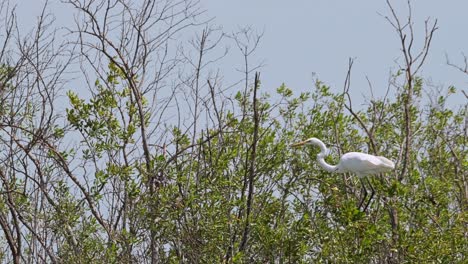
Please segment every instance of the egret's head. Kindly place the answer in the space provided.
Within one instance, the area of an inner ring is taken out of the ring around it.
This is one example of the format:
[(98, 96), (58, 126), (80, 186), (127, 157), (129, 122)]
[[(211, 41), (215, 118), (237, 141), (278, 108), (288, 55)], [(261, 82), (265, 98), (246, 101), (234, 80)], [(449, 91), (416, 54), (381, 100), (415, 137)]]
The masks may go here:
[(306, 145), (317, 145), (322, 142), (316, 138), (310, 138), (306, 140), (301, 142), (296, 143), (291, 145), (291, 147), (300, 147)]

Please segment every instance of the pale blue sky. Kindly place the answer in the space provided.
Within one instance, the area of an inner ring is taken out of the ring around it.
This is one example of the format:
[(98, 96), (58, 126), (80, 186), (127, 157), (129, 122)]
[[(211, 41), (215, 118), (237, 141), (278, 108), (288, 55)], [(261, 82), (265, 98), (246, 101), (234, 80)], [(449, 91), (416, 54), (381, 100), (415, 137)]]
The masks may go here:
[[(262, 83), (266, 89), (272, 89), (284, 82), (289, 86), (297, 90), (307, 90), (312, 88), (311, 72), (315, 72), (319, 79), (333, 86), (337, 91), (342, 89), (349, 57), (355, 58), (352, 83), (353, 97), (361, 97), (361, 94), (368, 94), (368, 86), (365, 77), (369, 77), (375, 89), (387, 87), (389, 72), (397, 68), (395, 61), (401, 57), (399, 41), (395, 32), (382, 16), (390, 14), (385, 1), (367, 0), (349, 1), (327, 0), (310, 0), (282, 1), (260, 0), (253, 1), (241, 0), (234, 1), (202, 0), (209, 13), (216, 17), (216, 22), (224, 27), (225, 31), (232, 31), (245, 24), (266, 31), (257, 54), (259, 59), (265, 58), (266, 65), (262, 70)], [(428, 17), (437, 18), (439, 27), (434, 39), (430, 54), (422, 73), (423, 77), (431, 79), (434, 84), (446, 86), (453, 85), (468, 92), (468, 75), (465, 75), (446, 65), (445, 53), (449, 55), (454, 62), (462, 62), (461, 52), (468, 53), (468, 1), (464, 0), (445, 1), (429, 0), (412, 1), (416, 33), (423, 38), (424, 20)], [(396, 11), (403, 15), (407, 14), (406, 1), (397, 0), (393, 1)], [(467, 102), (461, 95), (455, 102), (458, 104)]]
[[(367, 75), (376, 90), (386, 88), (390, 70), (398, 69), (395, 61), (401, 58), (399, 41), (395, 32), (380, 14), (388, 15), (389, 11), (384, 0), (365, 0), (349, 1), (327, 0), (296, 0), (292, 1), (262, 0), (249, 1), (245, 0), (201, 0), (201, 4), (207, 11), (207, 15), (215, 18), (213, 22), (223, 27), (224, 31), (231, 32), (248, 25), (265, 33), (254, 59), (265, 62), (265, 67), (261, 68), (263, 89), (272, 92), (283, 82), (296, 91), (306, 91), (313, 88), (312, 73), (338, 91), (342, 89), (349, 57), (355, 58), (351, 90), (358, 103), (364, 94), (368, 94)], [(447, 53), (454, 62), (462, 63), (461, 52), (468, 53), (468, 1), (463, 0), (440, 1), (436, 0), (412, 0), (415, 27), (417, 36), (422, 37), (424, 20), (428, 17), (437, 18), (439, 30), (436, 32), (430, 54), (421, 75), (435, 84), (444, 86), (455, 85), (458, 89), (468, 91), (468, 76), (461, 73), (446, 65), (445, 57)], [(45, 1), (24, 0), (17, 2), (20, 14), (19, 19), (21, 24), (25, 26), (33, 24), (35, 15), (40, 11), (38, 7)], [(232, 70), (232, 65), (239, 65), (239, 56), (230, 61), (229, 56), (220, 67), (228, 81), (233, 81), (241, 75)], [(57, 0), (51, 0), (51, 7), (61, 24), (66, 24), (72, 22), (69, 14)], [(404, 17), (407, 11), (405, 0), (393, 0), (396, 11)], [(452, 103), (465, 104), (464, 96), (458, 96)]]

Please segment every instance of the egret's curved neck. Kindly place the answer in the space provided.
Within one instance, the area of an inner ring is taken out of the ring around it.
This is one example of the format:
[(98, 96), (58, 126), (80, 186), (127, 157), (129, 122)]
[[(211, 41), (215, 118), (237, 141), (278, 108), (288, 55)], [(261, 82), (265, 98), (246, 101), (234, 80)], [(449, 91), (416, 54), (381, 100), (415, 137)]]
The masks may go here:
[(331, 165), (325, 162), (324, 157), (317, 156), (317, 160), (322, 167), (324, 169), (329, 172), (336, 172), (338, 170), (338, 166), (336, 165)]
[(331, 172), (335, 172), (338, 170), (338, 166), (336, 165), (331, 165), (327, 163), (326, 162), (324, 158), (328, 155), (328, 150), (325, 144), (322, 142), (318, 140), (315, 143), (316, 146), (320, 147), (321, 151), (317, 156), (317, 160), (323, 169), (324, 168), (326, 171)]

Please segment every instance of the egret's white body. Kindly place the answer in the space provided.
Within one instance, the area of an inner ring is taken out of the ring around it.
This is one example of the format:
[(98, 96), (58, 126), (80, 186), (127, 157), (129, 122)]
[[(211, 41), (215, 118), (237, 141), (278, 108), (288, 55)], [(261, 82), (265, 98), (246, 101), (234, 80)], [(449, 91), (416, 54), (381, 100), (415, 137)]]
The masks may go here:
[(384, 157), (380, 156), (376, 156), (364, 153), (356, 152), (350, 152), (343, 155), (337, 165), (331, 165), (325, 162), (324, 158), (328, 155), (328, 150), (323, 142), (316, 138), (310, 138), (306, 140), (293, 145), (295, 147), (309, 144), (320, 147), (321, 151), (317, 156), (317, 160), (322, 167), (326, 170), (330, 172), (345, 173), (347, 172), (354, 173), (359, 177), (364, 177), (368, 175), (372, 175), (388, 171), (394, 169), (395, 167), (394, 163), (390, 160)]
[(369, 154), (357, 152), (350, 152), (345, 154), (341, 157), (339, 162), (336, 166), (336, 172), (344, 173), (349, 172), (356, 173), (360, 177), (376, 174), (390, 170), (394, 169), (394, 163), (386, 158), (381, 156), (374, 156)]

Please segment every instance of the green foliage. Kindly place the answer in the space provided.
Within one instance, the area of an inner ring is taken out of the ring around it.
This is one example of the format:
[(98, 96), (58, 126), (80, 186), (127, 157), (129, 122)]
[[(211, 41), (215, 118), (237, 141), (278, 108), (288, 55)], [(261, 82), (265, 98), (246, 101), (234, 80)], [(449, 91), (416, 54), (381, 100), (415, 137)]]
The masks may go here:
[[(197, 133), (191, 134), (192, 126), (168, 124), (164, 135), (150, 134), (166, 138), (164, 145), (150, 144), (144, 146), (143, 137), (151, 142), (157, 141), (142, 133), (154, 115), (145, 96), (138, 99), (129, 86), (132, 82), (138, 83), (137, 76), (130, 80), (116, 63), (109, 63), (107, 76), (95, 82), (92, 96), (88, 101), (71, 91), (67, 93), (70, 104), (66, 116), (72, 133), (80, 137), (80, 145), (59, 150), (48, 145), (46, 158), (54, 161), (44, 171), (66, 176), (55, 181), (49, 197), (51, 204), (50, 213), (37, 216), (53, 232), (57, 257), (63, 263), (130, 263), (149, 259), (150, 254), (157, 255), (162, 263), (386, 263), (392, 261), (403, 263), (463, 263), (468, 247), (466, 240), (467, 229), (466, 170), (468, 163), (466, 144), (466, 107), (458, 109), (446, 107), (447, 97), (458, 92), (454, 87), (449, 87), (447, 96), (438, 97), (432, 105), (426, 105), (421, 91), (425, 89), (423, 79), (415, 78), (409, 123), (402, 106), (408, 101), (407, 86), (397, 92), (393, 98), (374, 99), (366, 106), (351, 113), (346, 108), (347, 96), (335, 92), (325, 83), (317, 80), (313, 91), (295, 95), (292, 89), (283, 84), (277, 89), (277, 100), (272, 100), (268, 94), (259, 94), (255, 107), (252, 101), (253, 87), (245, 93), (239, 92), (234, 95), (234, 108), (220, 111), (218, 118)], [(367, 211), (363, 212), (359, 206), (363, 194), (359, 180), (353, 175), (327, 173), (315, 162), (316, 148), (291, 149), (290, 144), (311, 137), (318, 137), (331, 146), (332, 152), (326, 162), (337, 164), (339, 154), (351, 151), (364, 151), (384, 156), (396, 161), (397, 167), (395, 171), (368, 179), (377, 193)], [(32, 211), (31, 199), (21, 193), (26, 182), (13, 178), (8, 183), (9, 200), (0, 201), (0, 212), (7, 213), (12, 202), (21, 210)], [(413, 131), (408, 161), (402, 158), (407, 125)], [(70, 133), (69, 129), (54, 125), (50, 130), (54, 138), (63, 139)], [(34, 106), (26, 106), (27, 113), (34, 114)], [(152, 242), (158, 253), (150, 252)], [(146, 146), (151, 155), (144, 155)], [(259, 138), (254, 142), (255, 132)]]
[[(165, 221), (163, 237), (169, 241), (179, 241), (182, 246), (178, 250), (197, 253), (186, 255), (192, 257), (191, 262), (218, 262), (229, 256), (232, 263), (264, 262), (348, 262), (352, 263), (385, 262), (393, 254), (403, 262), (462, 262), (464, 249), (466, 212), (462, 201), (457, 201), (461, 190), (457, 186), (461, 176), (462, 165), (456, 157), (466, 157), (465, 147), (460, 143), (464, 137), (462, 130), (464, 109), (455, 114), (441, 105), (445, 100), (439, 100), (439, 105), (422, 112), (413, 107), (411, 112), (414, 128), (419, 132), (414, 137), (414, 150), (411, 155), (408, 172), (400, 178), (400, 167), (393, 173), (371, 179), (377, 194), (367, 213), (357, 207), (361, 195), (359, 182), (351, 175), (335, 175), (324, 172), (313, 160), (318, 149), (291, 150), (288, 146), (292, 141), (314, 136), (336, 144), (341, 152), (370, 148), (369, 138), (363, 136), (363, 130), (353, 117), (344, 113), (342, 94), (331, 94), (329, 86), (317, 81), (315, 92), (294, 97), (292, 91), (283, 84), (277, 91), (282, 98), (277, 117), (271, 114), (270, 104), (263, 101), (259, 102), (262, 112), (255, 172), (255, 194), (253, 214), (250, 218), (249, 248), (245, 251), (236, 251), (240, 244), (243, 229), (246, 222), (245, 205), (246, 199), (245, 186), (251, 148), (254, 120), (250, 118), (235, 118), (230, 112), (225, 118), (233, 123), (232, 130), (223, 130), (228, 136), (218, 136), (206, 141), (204, 136), (197, 141), (204, 142), (179, 159), (177, 163), (169, 163), (165, 168), (165, 174), (172, 183), (160, 190), (160, 204), (168, 204), (161, 213), (161, 218), (176, 219)], [(366, 127), (375, 125), (373, 139), (379, 154), (397, 160), (405, 123), (400, 107), (405, 97), (399, 94), (394, 101), (374, 101), (370, 107), (356, 113)], [(190, 140), (175, 128), (173, 136), (181, 147), (187, 146)], [(245, 95), (237, 93), (236, 100), (250, 112), (254, 110)], [(391, 209), (399, 216), (396, 230), (392, 225)], [(173, 260), (179, 259), (175, 246), (167, 255)], [(377, 113), (386, 113), (377, 125), (375, 118)], [(420, 97), (421, 81), (417, 81), (416, 98)], [(336, 158), (330, 157), (328, 162), (336, 164)], [(305, 103), (313, 106), (303, 111)]]

